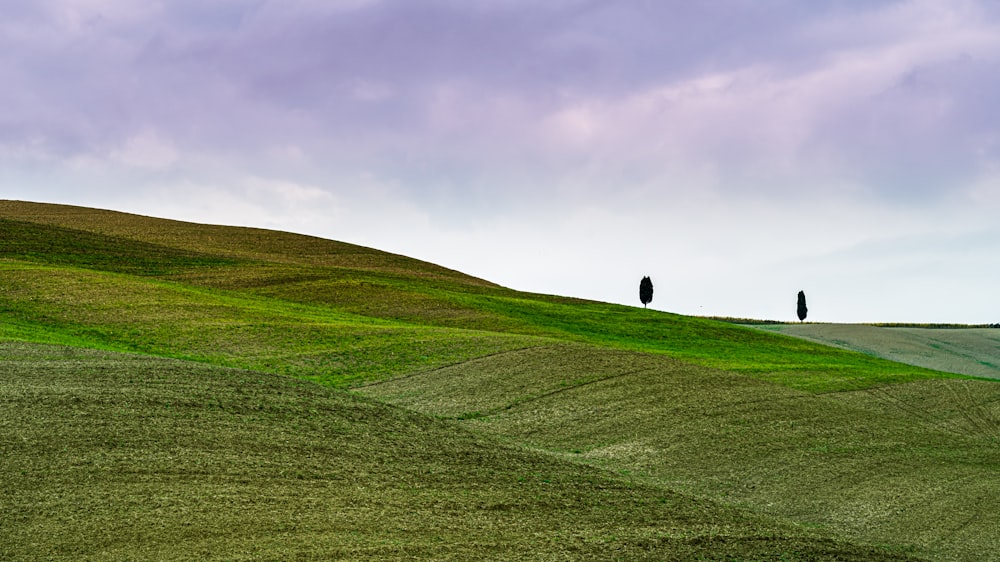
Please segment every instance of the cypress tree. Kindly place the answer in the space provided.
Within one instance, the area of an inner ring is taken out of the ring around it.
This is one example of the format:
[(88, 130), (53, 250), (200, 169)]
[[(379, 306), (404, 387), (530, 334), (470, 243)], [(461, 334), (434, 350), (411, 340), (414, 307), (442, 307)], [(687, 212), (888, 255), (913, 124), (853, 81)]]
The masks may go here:
[(642, 277), (639, 287), (639, 298), (645, 308), (650, 301), (651, 303), (653, 296), (653, 285), (649, 276)]
[(804, 291), (800, 290), (798, 294), (797, 307), (797, 314), (800, 321), (804, 321), (807, 315), (808, 309), (806, 305), (806, 299)]

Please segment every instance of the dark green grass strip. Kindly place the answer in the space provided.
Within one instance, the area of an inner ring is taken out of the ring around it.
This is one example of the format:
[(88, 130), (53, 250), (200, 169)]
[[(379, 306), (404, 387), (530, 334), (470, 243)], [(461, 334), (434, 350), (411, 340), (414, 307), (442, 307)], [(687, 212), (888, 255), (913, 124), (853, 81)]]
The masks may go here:
[(165, 246), (61, 227), (0, 218), (0, 258), (16, 259), (55, 265), (61, 265), (147, 276), (167, 275), (192, 268), (237, 264), (238, 260), (225, 258), (203, 253), (175, 249)]

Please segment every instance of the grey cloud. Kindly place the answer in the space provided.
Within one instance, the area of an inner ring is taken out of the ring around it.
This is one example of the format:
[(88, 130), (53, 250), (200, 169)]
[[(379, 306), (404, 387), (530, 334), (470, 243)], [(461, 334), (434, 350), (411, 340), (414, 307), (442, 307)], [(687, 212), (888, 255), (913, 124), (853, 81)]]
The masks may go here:
[[(634, 281), (621, 285), (621, 272), (649, 268), (663, 284), (669, 308), (695, 313), (784, 315), (791, 290), (842, 295), (840, 319), (892, 319), (886, 308), (876, 313), (864, 287), (877, 271), (884, 286), (960, 287), (963, 295), (988, 295), (996, 273), (985, 266), (997, 238), (980, 247), (958, 235), (992, 224), (1000, 191), (1000, 116), (992, 104), (1000, 90), (1000, 8), (984, 1), (761, 0), (665, 1), (531, 0), (341, 0), (115, 1), (7, 0), (0, 9), (0, 183), (4, 196), (110, 207), (201, 221), (264, 225), (351, 240), (432, 259), (521, 288), (608, 298), (623, 286), (621, 301), (634, 304)], [(844, 255), (833, 253), (843, 244), (913, 235), (897, 245), (854, 247)], [(973, 209), (960, 190), (974, 182), (982, 203)], [(957, 275), (927, 272), (928, 264), (950, 260)], [(979, 301), (949, 319), (978, 319)], [(939, 232), (958, 233), (932, 245), (929, 223)], [(886, 253), (900, 256), (889, 270), (877, 267)], [(762, 296), (777, 290), (773, 309)], [(523, 263), (526, 247), (535, 261)]]
[[(9, 146), (31, 144), (59, 160), (79, 155), (107, 156), (148, 130), (160, 134), (184, 153), (231, 160), (234, 167), (280, 174), (282, 163), (273, 159), (274, 147), (299, 146), (307, 159), (284, 173), (364, 172), (381, 174), (416, 197), (437, 195), (443, 201), (469, 193), (495, 202), (500, 181), (525, 166), (535, 170), (536, 184), (554, 183), (586, 171), (603, 188), (629, 172), (639, 184), (677, 175), (659, 144), (672, 143), (700, 152), (682, 155), (721, 172), (720, 182), (734, 189), (751, 177), (754, 189), (779, 179), (766, 170), (790, 157), (803, 169), (830, 156), (846, 179), (895, 194), (924, 181), (923, 193), (966, 180), (984, 151), (996, 150), (989, 137), (997, 116), (987, 102), (997, 94), (993, 59), (923, 64), (920, 60), (895, 87), (842, 107), (833, 107), (796, 140), (770, 138), (781, 132), (759, 132), (754, 100), (723, 99), (728, 109), (701, 108), (696, 120), (680, 130), (653, 109), (625, 108), (647, 92), (715, 75), (761, 69), (780, 82), (821, 70), (845, 50), (874, 49), (914, 34), (904, 19), (889, 30), (895, 11), (911, 9), (913, 2), (667, 1), (458, 2), (454, 0), (322, 2), (231, 1), (150, 3), (140, 10), (126, 1), (76, 15), (72, 26), (60, 15), (59, 3), (5, 3), (0, 79), (15, 86), (0, 93), (0, 143)], [(575, 105), (596, 108), (608, 123), (630, 110), (637, 126), (617, 137), (575, 147), (539, 140), (539, 123)], [(936, 103), (948, 106), (940, 116), (930, 114)], [(815, 103), (804, 94), (797, 103)]]
[[(41, 33), (26, 44), (10, 44), (28, 75), (28, 87), (54, 86), (61, 94), (88, 94), (128, 102), (131, 96), (158, 103), (169, 97), (198, 97), (204, 84), (225, 80), (234, 95), (260, 96), (274, 105), (317, 112), (320, 119), (344, 102), (344, 84), (359, 78), (387, 83), (410, 95), (445, 81), (540, 98), (567, 91), (589, 95), (620, 92), (677, 78), (682, 73), (714, 66), (742, 64), (777, 55), (788, 46), (778, 41), (805, 18), (816, 17), (815, 6), (807, 11), (797, 2), (742, 3), (636, 2), (486, 3), (435, 1), (416, 2), (388, 1), (363, 3), (353, 10), (325, 10), (327, 3), (243, 2), (216, 3), (171, 2), (126, 26), (98, 11), (85, 18), (88, 23), (71, 42), (58, 37), (65, 32), (28, 3), (14, 4)], [(216, 100), (214, 110), (226, 110), (224, 100)], [(103, 78), (97, 84), (86, 79), (93, 75)], [(164, 90), (141, 87), (146, 81)]]
[(971, 184), (987, 165), (1000, 160), (1000, 147), (997, 143), (1000, 126), (1000, 112), (993, 102), (1000, 94), (1000, 58), (961, 56), (915, 66), (891, 87), (835, 113), (815, 134), (819, 149), (840, 152), (846, 174), (858, 182), (871, 184), (886, 197), (898, 199), (902, 197), (918, 201), (950, 192), (954, 187)]

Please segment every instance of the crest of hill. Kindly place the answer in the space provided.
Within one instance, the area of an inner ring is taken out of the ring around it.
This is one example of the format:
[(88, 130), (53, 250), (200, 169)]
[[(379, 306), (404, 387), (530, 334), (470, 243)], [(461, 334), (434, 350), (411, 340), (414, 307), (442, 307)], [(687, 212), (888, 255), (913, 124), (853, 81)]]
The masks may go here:
[[(0, 226), (30, 234), (24, 241), (19, 233), (4, 235), (0, 253), (8, 320), (0, 331), (28, 339), (63, 343), (81, 338), (92, 344), (190, 358), (229, 365), (304, 375), (335, 384), (351, 384), (440, 366), (449, 361), (529, 346), (539, 337), (668, 355), (689, 362), (728, 370), (813, 392), (864, 388), (881, 384), (946, 376), (934, 372), (730, 324), (605, 303), (517, 292), (419, 260), (318, 238), (265, 230), (204, 225), (61, 205), (0, 201)], [(386, 349), (387, 333), (400, 336)], [(358, 369), (357, 360), (372, 368)], [(294, 332), (295, 346), (286, 340)]]
[(86, 232), (179, 250), (225, 258), (268, 262), (280, 264), (335, 267), (445, 280), (461, 284), (485, 287), (498, 287), (493, 283), (431, 263), (362, 246), (305, 235), (255, 228), (200, 224), (113, 211), (65, 205), (7, 200), (0, 200), (0, 218)]

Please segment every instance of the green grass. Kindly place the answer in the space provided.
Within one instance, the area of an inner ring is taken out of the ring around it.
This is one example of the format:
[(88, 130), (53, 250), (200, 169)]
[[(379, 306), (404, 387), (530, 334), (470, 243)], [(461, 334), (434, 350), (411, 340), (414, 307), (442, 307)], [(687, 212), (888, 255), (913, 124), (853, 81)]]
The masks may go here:
[(475, 303), (483, 310), (533, 325), (537, 333), (614, 348), (659, 353), (701, 365), (737, 372), (797, 389), (818, 392), (859, 389), (883, 384), (943, 377), (940, 373), (812, 343), (709, 320), (662, 313), (637, 308), (590, 302), (565, 303), (526, 297), (468, 297), (465, 302)]
[[(520, 293), (423, 262), (355, 246), (303, 236), (248, 229), (203, 226), (77, 208), (6, 202), (0, 208), (11, 215), (5, 222), (28, 231), (27, 241), (5, 244), (10, 272), (27, 263), (74, 267), (57, 283), (46, 282), (44, 269), (35, 270), (38, 280), (16, 279), (12, 282), (35, 283), (38, 289), (7, 300), (21, 324), (70, 325), (74, 331), (110, 345), (127, 344), (140, 351), (188, 356), (222, 365), (272, 369), (291, 374), (311, 373), (333, 384), (351, 384), (532, 344), (522, 336), (539, 336), (668, 355), (707, 366), (731, 370), (795, 388), (816, 392), (858, 389), (889, 383), (942, 377), (940, 373), (724, 323), (590, 301)], [(109, 313), (138, 299), (135, 275), (97, 278), (79, 270), (132, 273), (145, 263), (144, 275), (176, 282), (172, 295), (156, 286), (151, 290), (160, 300), (146, 298), (148, 313), (132, 309), (136, 316)], [(299, 328), (297, 317), (332, 315), (388, 321), (389, 330), (361, 331), (349, 326), (316, 330), (310, 323)], [(285, 334), (303, 342), (289, 357), (343, 352), (347, 362), (304, 362), (269, 361), (288, 345)], [(230, 311), (225, 322), (212, 323), (221, 308), (205, 304), (205, 293), (193, 293), (194, 286), (214, 290), (213, 297), (240, 301), (222, 307)], [(90, 284), (69, 296), (60, 294), (68, 276), (81, 275)], [(80, 301), (96, 301), (105, 311), (81, 317)], [(387, 369), (371, 363), (383, 355), (389, 359)], [(358, 352), (356, 342), (376, 338), (390, 343), (362, 343)], [(447, 332), (438, 328), (467, 330), (471, 333)], [(118, 283), (124, 295), (110, 294)], [(342, 329), (346, 338), (330, 336)], [(125, 265), (115, 265), (118, 254)], [(255, 322), (259, 312), (266, 321)], [(301, 305), (288, 314), (291, 304)]]
[(159, 245), (60, 227), (0, 218), (0, 239), (5, 241), (0, 247), (0, 258), (14, 259), (48, 264), (74, 266), (146, 276), (166, 275), (200, 267), (236, 264), (237, 260)]
[[(723, 322), (562, 297), (522, 293), (428, 263), (353, 245), (285, 233), (184, 223), (79, 208), (0, 201), (0, 323), (0, 341), (40, 342), (78, 350), (7, 344), (0, 364), (3, 428), (5, 502), (34, 515), (0, 521), (20, 534), (4, 543), (0, 557), (27, 557), (24, 543), (63, 558), (293, 558), (692, 559), (865, 559), (903, 552), (945, 560), (983, 560), (1000, 551), (997, 538), (999, 386)], [(53, 449), (25, 449), (15, 437), (22, 426), (37, 435), (31, 443), (90, 448), (66, 457)], [(374, 484), (365, 492), (332, 490), (353, 478)], [(301, 409), (285, 400), (301, 393), (325, 407)], [(350, 397), (330, 387), (348, 388), (405, 409)], [(193, 440), (178, 449), (157, 423)], [(129, 490), (121, 502), (103, 491), (91, 503), (87, 490)], [(158, 521), (168, 521), (171, 540), (156, 538)], [(523, 484), (560, 486), (554, 497)], [(66, 522), (94, 513), (80, 532)], [(327, 471), (324, 457), (352, 458)], [(306, 483), (283, 475), (301, 465)], [(37, 456), (37, 479), (22, 466)], [(382, 504), (367, 496), (371, 491), (388, 490)], [(426, 479), (434, 491), (409, 493)], [(669, 514), (650, 509), (668, 498)], [(110, 450), (130, 453), (105, 464)], [(83, 403), (78, 424), (66, 420)], [(625, 504), (608, 504), (607, 488)], [(891, 544), (890, 551), (858, 545)], [(435, 479), (442, 466), (450, 479)], [(136, 521), (132, 532), (119, 522)]]
[(899, 552), (833, 540), (824, 534), (616, 476), (604, 471), (499, 443), (457, 428), (453, 424), (294, 379), (173, 360), (32, 344), (0, 343), (0, 529), (0, 559), (147, 560), (515, 559), (670, 560), (712, 559), (825, 560), (904, 560)]
[(340, 386), (450, 364), (492, 353), (536, 345), (539, 339), (493, 332), (418, 326), (368, 317), (323, 307), (308, 306), (229, 291), (221, 291), (114, 273), (16, 262), (0, 262), (0, 270), (5, 288), (0, 299), (0, 322), (9, 336), (39, 341), (133, 351), (299, 376)]
[(0, 218), (44, 225), (56, 229), (68, 229), (81, 235), (96, 234), (114, 239), (113, 244), (128, 245), (133, 242), (169, 248), (179, 252), (216, 256), (221, 259), (286, 264), (311, 265), (371, 272), (402, 273), (409, 277), (448, 281), (474, 286), (496, 286), (488, 282), (430, 263), (374, 249), (341, 242), (283, 232), (249, 228), (239, 228), (183, 222), (73, 206), (0, 200)]
[(396, 275), (345, 270), (325, 271), (319, 267), (247, 267), (186, 275), (184, 281), (230, 290), (246, 291), (270, 298), (349, 311), (356, 314), (414, 324), (546, 337), (617, 348), (664, 354), (706, 366), (727, 369), (791, 387), (814, 392), (859, 389), (876, 385), (949, 376), (938, 372), (850, 352), (715, 321), (589, 301), (520, 293), (502, 288), (475, 286)]
[(905, 544), (925, 555), (943, 559), (995, 560), (1000, 548), (998, 525), (1000, 472), (1000, 384), (971, 380), (925, 380), (848, 392), (815, 394), (656, 355), (586, 346), (561, 344), (501, 354), (430, 372), (364, 387), (363, 394), (442, 418), (458, 420), (474, 430), (612, 470), (625, 471), (657, 486), (722, 500), (844, 534), (865, 542)]

